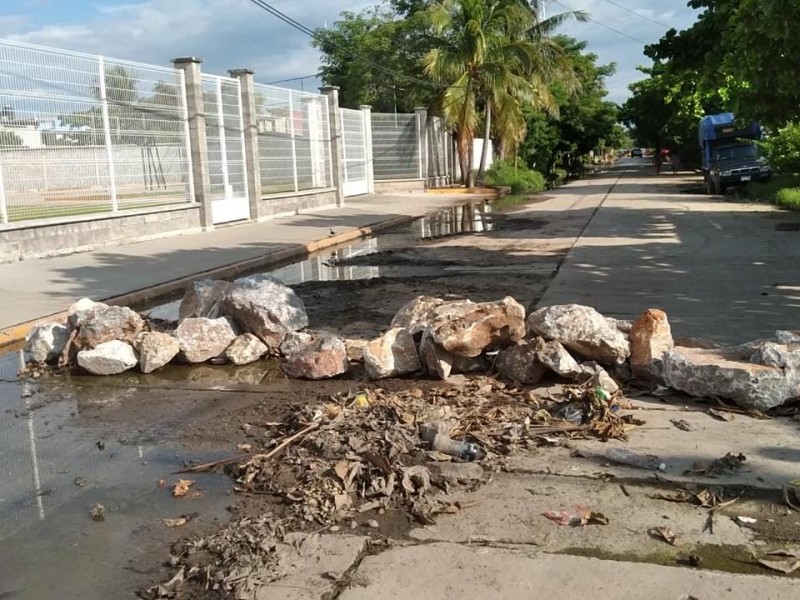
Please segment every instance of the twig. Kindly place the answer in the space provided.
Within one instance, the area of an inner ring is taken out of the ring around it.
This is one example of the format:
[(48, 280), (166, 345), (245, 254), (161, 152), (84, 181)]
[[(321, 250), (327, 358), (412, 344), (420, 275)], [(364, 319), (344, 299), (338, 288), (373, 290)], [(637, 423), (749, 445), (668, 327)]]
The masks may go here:
[(271, 458), (293, 442), (299, 438), (320, 426), (320, 422), (316, 421), (298, 432), (290, 436), (268, 453), (264, 454), (242, 454), (198, 465), (174, 472), (173, 474), (194, 473), (206, 471), (218, 466), (238, 461), (245, 458), (267, 460)]

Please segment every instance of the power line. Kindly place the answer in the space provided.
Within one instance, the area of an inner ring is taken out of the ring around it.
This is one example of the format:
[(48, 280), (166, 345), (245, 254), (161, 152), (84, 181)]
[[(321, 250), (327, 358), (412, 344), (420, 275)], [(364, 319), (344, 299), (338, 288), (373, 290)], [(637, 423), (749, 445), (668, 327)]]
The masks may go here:
[(302, 76), (284, 79), (275, 81), (268, 82), (264, 85), (274, 85), (278, 84), (299, 81), (309, 79), (318, 79), (317, 73), (312, 75)]
[[(352, 58), (370, 66), (377, 70), (386, 74), (405, 79), (412, 82), (440, 89), (445, 89), (451, 86), (440, 84), (424, 80), (395, 71), (355, 54), (339, 45), (328, 40), (330, 44)], [(323, 41), (323, 37), (306, 26), (290, 17), (263, 0), (250, 0), (250, 2), (287, 24), (315, 40), (319, 41)]]
[[(647, 45), (651, 43), (635, 37), (623, 32), (595, 19), (587, 16), (586, 19), (594, 23), (619, 35), (634, 41)], [(558, 0), (549, 0), (554, 3), (559, 5), (568, 10), (573, 12), (577, 11)]]
[(640, 18), (668, 29), (673, 27), (659, 21), (646, 16), (617, 2), (613, 0), (604, 0), (608, 3), (619, 8), (636, 16)]

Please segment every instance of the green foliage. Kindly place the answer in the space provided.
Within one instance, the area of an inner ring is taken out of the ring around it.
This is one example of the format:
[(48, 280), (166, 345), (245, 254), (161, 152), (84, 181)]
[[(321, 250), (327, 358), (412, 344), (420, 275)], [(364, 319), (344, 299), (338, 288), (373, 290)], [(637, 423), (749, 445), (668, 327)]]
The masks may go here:
[(486, 182), (491, 185), (498, 186), (511, 187), (512, 194), (517, 195), (524, 194), (537, 193), (545, 189), (545, 180), (542, 174), (523, 165), (517, 166), (506, 160), (496, 160), (486, 174)]
[(755, 201), (773, 203), (788, 209), (796, 210), (800, 210), (800, 176), (796, 175), (786, 175), (774, 177), (767, 182), (759, 183), (750, 183), (743, 191), (743, 195), (748, 199)]
[(774, 169), (780, 173), (790, 175), (800, 175), (800, 123), (789, 123), (775, 134), (760, 143), (762, 151)]
[(0, 133), (0, 147), (19, 147), (23, 145), (22, 139), (15, 132), (6, 130), (2, 130)]
[(569, 174), (566, 169), (558, 168), (554, 168), (551, 174), (552, 182), (557, 185), (561, 185), (566, 182)]
[(784, 188), (778, 191), (776, 195), (776, 204), (784, 208), (800, 211), (800, 187), (794, 187), (790, 188)]

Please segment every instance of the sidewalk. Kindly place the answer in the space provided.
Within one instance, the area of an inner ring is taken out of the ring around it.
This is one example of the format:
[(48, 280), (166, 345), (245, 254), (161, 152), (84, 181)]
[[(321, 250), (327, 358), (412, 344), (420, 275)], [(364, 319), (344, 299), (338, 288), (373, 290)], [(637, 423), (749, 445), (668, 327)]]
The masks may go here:
[[(472, 194), (408, 193), (350, 199), (345, 207), (309, 214), (302, 214), (259, 223), (224, 227), (211, 232), (176, 236), (121, 246), (112, 246), (85, 253), (4, 264), (0, 264), (0, 329), (43, 318), (64, 311), (76, 300), (86, 296), (99, 301), (114, 298), (207, 271), (245, 261), (268, 263), (289, 258), (355, 239), (366, 233), (410, 220), (456, 203), (478, 200), (484, 196)], [(0, 331), (0, 344), (9, 343), (14, 336), (8, 331)]]

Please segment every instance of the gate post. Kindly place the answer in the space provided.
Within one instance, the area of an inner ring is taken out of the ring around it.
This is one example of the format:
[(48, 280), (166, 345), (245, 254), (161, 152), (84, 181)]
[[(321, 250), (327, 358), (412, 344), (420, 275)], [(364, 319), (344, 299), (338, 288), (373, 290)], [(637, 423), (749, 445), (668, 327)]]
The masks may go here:
[(259, 204), (261, 196), (260, 159), (258, 141), (258, 109), (256, 102), (254, 83), (254, 71), (249, 69), (237, 69), (228, 71), (231, 77), (239, 79), (240, 83), (245, 149), (245, 164), (251, 220), (257, 220), (259, 216)]
[(335, 86), (325, 86), (320, 88), (320, 92), (328, 98), (328, 112), (330, 135), (331, 170), (332, 172), (332, 184), (336, 189), (336, 202), (337, 206), (344, 206), (344, 169), (342, 152), (343, 148), (343, 143), (341, 119), (338, 95), (339, 87)]
[(423, 107), (416, 107), (415, 109), (417, 124), (417, 136), (419, 147), (419, 178), (424, 180), (426, 189), (428, 186), (428, 130), (427, 123), (428, 117), (427, 112), (427, 108)]
[(202, 60), (194, 57), (182, 57), (171, 60), (175, 67), (184, 71), (185, 92), (189, 130), (189, 141), (191, 149), (191, 164), (194, 187), (195, 200), (200, 206), (200, 215), (201, 227), (206, 230), (214, 229), (213, 225), (210, 190), (210, 174), (207, 160), (208, 154), (204, 96), (203, 92), (201, 66)]
[(363, 105), (359, 107), (363, 116), (365, 134), (365, 153), (366, 159), (365, 163), (368, 191), (370, 195), (375, 194), (374, 162), (371, 111), (371, 106), (367, 105)]

